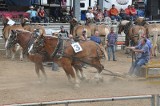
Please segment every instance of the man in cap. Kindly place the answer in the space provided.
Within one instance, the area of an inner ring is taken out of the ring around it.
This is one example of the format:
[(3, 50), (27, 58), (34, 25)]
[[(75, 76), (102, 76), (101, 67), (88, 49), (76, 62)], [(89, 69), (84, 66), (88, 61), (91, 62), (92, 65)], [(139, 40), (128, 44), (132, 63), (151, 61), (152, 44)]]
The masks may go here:
[(35, 23), (37, 22), (40, 23), (40, 18), (37, 13), (37, 11), (35, 11), (33, 6), (30, 6), (30, 10), (29, 10), (26, 12), (30, 14), (30, 18), (34, 24)]
[(86, 23), (89, 23), (94, 21), (94, 16), (93, 11), (91, 7), (88, 7), (88, 12), (86, 14)]
[(131, 5), (130, 14), (131, 12), (131, 19), (132, 21), (136, 19), (137, 15), (137, 11), (134, 6), (135, 5)]
[(149, 47), (147, 43), (147, 39), (146, 38), (142, 38), (139, 45), (134, 47), (129, 47), (127, 48), (133, 50), (133, 52), (135, 52), (137, 54), (135, 62), (133, 63), (130, 69), (128, 74), (132, 76), (140, 76), (140, 70), (141, 66), (146, 64), (146, 62), (147, 64), (150, 58), (150, 54)]
[(69, 38), (69, 34), (68, 33), (64, 28), (64, 26), (60, 26), (60, 30), (59, 35), (63, 38)]
[(112, 52), (113, 60), (114, 61), (116, 61), (115, 54), (115, 48), (118, 36), (114, 31), (114, 29), (115, 28), (111, 27), (110, 32), (106, 37), (106, 41), (108, 56), (108, 61), (110, 61), (111, 55)]

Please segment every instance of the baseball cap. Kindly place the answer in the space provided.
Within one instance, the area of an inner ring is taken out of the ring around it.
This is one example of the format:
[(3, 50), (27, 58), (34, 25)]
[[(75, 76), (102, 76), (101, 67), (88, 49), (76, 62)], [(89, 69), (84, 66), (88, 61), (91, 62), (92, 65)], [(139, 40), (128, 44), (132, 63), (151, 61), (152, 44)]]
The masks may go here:
[(31, 6), (30, 5), (30, 9), (33, 9), (35, 7)]

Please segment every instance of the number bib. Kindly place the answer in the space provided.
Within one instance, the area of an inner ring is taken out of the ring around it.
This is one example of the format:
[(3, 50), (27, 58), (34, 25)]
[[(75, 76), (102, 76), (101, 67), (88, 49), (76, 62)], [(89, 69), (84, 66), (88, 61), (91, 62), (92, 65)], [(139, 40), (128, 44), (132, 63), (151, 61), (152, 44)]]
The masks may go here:
[(76, 54), (77, 53), (79, 52), (82, 51), (82, 48), (78, 42), (74, 42), (76, 43), (72, 43), (71, 45), (73, 48)]

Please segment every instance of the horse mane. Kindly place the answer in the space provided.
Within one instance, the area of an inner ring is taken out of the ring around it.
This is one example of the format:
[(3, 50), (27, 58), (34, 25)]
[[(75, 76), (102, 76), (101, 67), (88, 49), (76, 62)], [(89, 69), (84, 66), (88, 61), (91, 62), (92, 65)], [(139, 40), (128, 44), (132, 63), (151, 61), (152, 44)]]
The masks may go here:
[(27, 30), (22, 29), (18, 29), (15, 31), (22, 33), (33, 33)]
[(130, 21), (124, 26), (124, 33), (127, 34), (128, 34), (129, 30), (133, 25), (133, 23), (134, 22)]

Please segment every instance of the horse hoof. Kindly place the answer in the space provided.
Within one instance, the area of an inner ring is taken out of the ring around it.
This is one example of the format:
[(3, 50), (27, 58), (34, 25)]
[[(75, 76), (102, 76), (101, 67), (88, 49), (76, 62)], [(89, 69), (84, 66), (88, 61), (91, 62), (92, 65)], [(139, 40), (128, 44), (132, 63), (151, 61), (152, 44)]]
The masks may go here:
[(104, 82), (104, 79), (102, 78), (101, 77), (100, 82)]
[(10, 59), (13, 61), (16, 59), (14, 58)]
[(75, 84), (75, 87), (73, 88), (79, 88), (80, 87), (79, 84)]
[(79, 79), (83, 81), (87, 79), (85, 77), (81, 77), (83, 78), (81, 78)]

